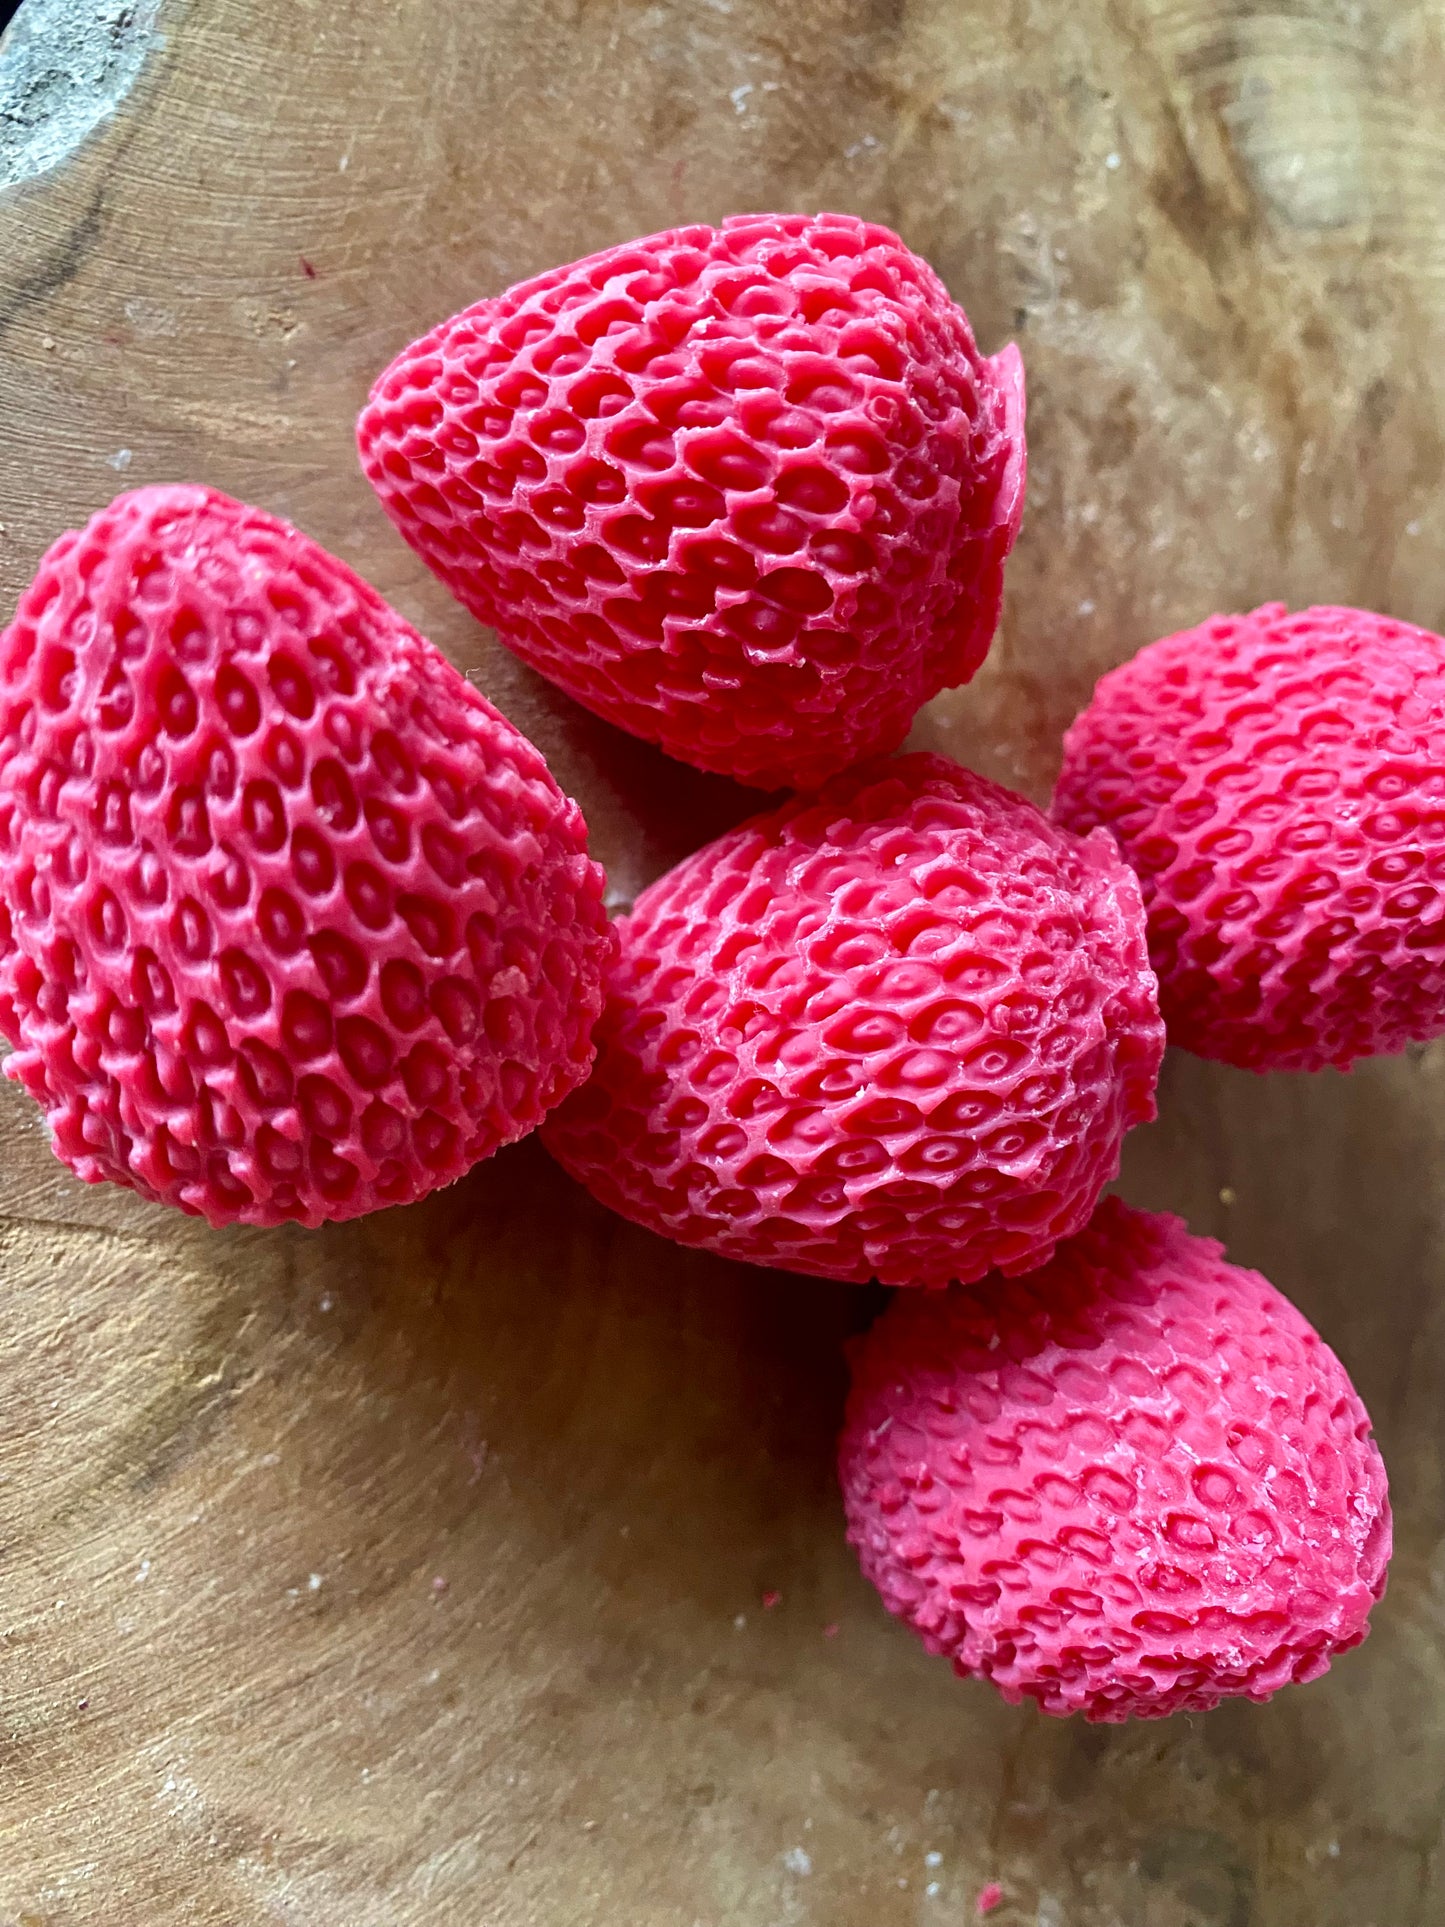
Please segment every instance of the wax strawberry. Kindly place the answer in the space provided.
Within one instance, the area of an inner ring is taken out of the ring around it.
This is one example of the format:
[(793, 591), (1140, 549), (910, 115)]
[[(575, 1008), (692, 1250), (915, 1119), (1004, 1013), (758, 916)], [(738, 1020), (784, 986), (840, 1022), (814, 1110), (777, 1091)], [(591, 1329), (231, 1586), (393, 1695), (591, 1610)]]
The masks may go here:
[(961, 1673), (989, 1678), (1012, 1702), (1029, 1696), (1047, 1712), (1110, 1721), (1210, 1708), (1229, 1695), (1264, 1700), (1284, 1684), (1312, 1679), (1366, 1635), (1369, 1610), (1383, 1592), (1392, 1534), (1385, 1471), (1364, 1409), (1339, 1361), (1294, 1307), (1258, 1274), (1228, 1263), (1216, 1241), (1190, 1236), (1179, 1219), (1136, 1211), (1111, 1197), (1088, 1228), (1032, 1275), (939, 1294), (900, 1293), (857, 1345), (839, 1460), (849, 1537), (886, 1605)]
[(754, 214), (650, 236), (561, 267), (463, 310), (408, 347), (378, 378), (357, 429), (363, 466), (390, 517), (453, 592), (527, 661), (599, 714), (690, 762), (762, 787), (805, 787), (901, 741), (919, 704), (976, 673), (997, 625), (1004, 563), (1020, 523), (1025, 473), (1022, 366), (1014, 348), (983, 358), (965, 316), (929, 266), (886, 229), (850, 216)]
[(579, 811), (554, 784), (539, 753), (360, 579), (293, 527), (208, 489), (183, 485), (128, 493), (51, 548), (0, 642), (0, 1029), (15, 1049), (4, 1065), (42, 1104), (57, 1152), (85, 1180), (110, 1179), (218, 1222), (320, 1222), (419, 1197), (531, 1128), (586, 1072), (612, 938)]
[(1151, 1116), (1163, 1042), (1136, 881), (1104, 835), (1084, 840), (1056, 829), (1029, 802), (935, 755), (917, 755), (867, 766), (742, 827), (691, 856), (644, 892), (622, 926), (594, 1075), (548, 1122), (547, 1146), (603, 1202), (654, 1231), (737, 1258), (847, 1280), (929, 1285), (1032, 1267), (1086, 1220), (1115, 1170), (1125, 1129)]
[(1078, 831), (1106, 826), (1140, 875), (1148, 910), (1150, 948), (1170, 1040), (1204, 1056), (1256, 1070), (1339, 1067), (1445, 1033), (1445, 639), (1409, 624), (1350, 608), (1319, 607), (1293, 613), (1276, 603), (1239, 616), (1221, 616), (1155, 643), (1106, 676), (1068, 733), (1052, 812)]

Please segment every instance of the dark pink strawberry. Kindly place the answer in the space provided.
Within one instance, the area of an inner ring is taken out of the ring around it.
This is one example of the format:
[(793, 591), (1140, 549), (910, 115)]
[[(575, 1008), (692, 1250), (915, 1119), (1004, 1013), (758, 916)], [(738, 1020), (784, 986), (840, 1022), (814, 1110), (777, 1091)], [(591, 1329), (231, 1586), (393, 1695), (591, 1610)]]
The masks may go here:
[(966, 317), (929, 266), (886, 229), (847, 215), (756, 214), (646, 237), (547, 273), (462, 311), (407, 348), (378, 379), (357, 431), (364, 469), (398, 528), (456, 595), (526, 660), (593, 710), (689, 762), (765, 787), (806, 787), (902, 740), (919, 705), (980, 667), (998, 622), (1003, 565), (1018, 529), (1024, 490), (1023, 374), (1016, 349), (981, 357)]
[(43, 1105), (58, 1154), (89, 1182), (108, 1178), (217, 1222), (339, 1219), (420, 1196), (527, 1131), (586, 1074), (612, 939), (579, 811), (554, 784), (539, 753), (359, 578), (291, 526), (205, 488), (167, 486), (129, 493), (52, 547), (0, 643), (0, 1025), (15, 1050), (5, 1065)]

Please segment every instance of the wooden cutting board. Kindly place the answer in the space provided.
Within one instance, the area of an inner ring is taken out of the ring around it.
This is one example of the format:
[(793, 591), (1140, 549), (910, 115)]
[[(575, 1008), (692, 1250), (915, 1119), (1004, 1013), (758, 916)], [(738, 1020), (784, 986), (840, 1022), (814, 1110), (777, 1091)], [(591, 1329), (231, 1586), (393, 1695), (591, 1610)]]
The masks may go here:
[[(996, 1927), (1428, 1927), (1445, 1916), (1440, 1783), (1445, 1772), (1445, 1251), (1445, 1048), (1339, 1075), (1259, 1079), (1173, 1058), (1157, 1126), (1130, 1142), (1123, 1187), (1137, 1202), (1179, 1209), (1294, 1296), (1345, 1358), (1374, 1414), (1392, 1474), (1400, 1550), (1374, 1636), (1324, 1681), (1257, 1708), (1112, 1731), (1051, 1722), (954, 1678), (883, 1615), (844, 1548), (830, 1460), (844, 1382), (841, 1339), (868, 1317), (869, 1295), (684, 1254), (605, 1215), (527, 1142), (423, 1206), (324, 1232), (216, 1232), (64, 1173), (23, 1096), (0, 1100), (0, 1923), (492, 1927), (896, 1927), (968, 1922), (986, 1882), (1003, 1886)], [(350, 424), (375, 369), (432, 320), (527, 273), (633, 234), (746, 208), (841, 207), (892, 223), (942, 271), (990, 349), (1017, 338), (1030, 371), (1032, 486), (1003, 632), (977, 685), (933, 704), (917, 736), (1041, 797), (1065, 726), (1103, 667), (1217, 606), (1349, 599), (1444, 627), (1445, 7), (1440, 0), (787, 0), (44, 0), (54, 61), (0, 51), (0, 603), (7, 614), (47, 542), (130, 483), (199, 478), (289, 516), (371, 578), (533, 735), (584, 807), (620, 900), (750, 804), (594, 721), (512, 662), (401, 546), (355, 467)]]

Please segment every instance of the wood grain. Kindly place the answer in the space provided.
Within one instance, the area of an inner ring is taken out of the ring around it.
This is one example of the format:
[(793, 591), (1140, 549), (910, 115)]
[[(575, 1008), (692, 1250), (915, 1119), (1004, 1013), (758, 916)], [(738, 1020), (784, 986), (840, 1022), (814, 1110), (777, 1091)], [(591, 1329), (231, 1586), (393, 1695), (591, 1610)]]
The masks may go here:
[[(1445, 1911), (1440, 1786), (1445, 1767), (1445, 1508), (1439, 1411), (1445, 1376), (1445, 1048), (1335, 1076), (1260, 1079), (1171, 1059), (1160, 1124), (1130, 1143), (1124, 1187), (1139, 1202), (1181, 1209), (1293, 1294), (1345, 1357), (1375, 1415), (1393, 1478), (1400, 1552), (1375, 1635), (1322, 1682), (1257, 1708), (1110, 1732), (1052, 1723), (953, 1679), (885, 1618), (843, 1548), (831, 1467), (847, 1333), (867, 1319), (870, 1296), (680, 1253), (604, 1215), (526, 1143), (419, 1208), (320, 1233), (214, 1233), (63, 1173), (24, 1098), (0, 1094), (0, 1923), (372, 1927), (628, 1922), (630, 1927), (933, 1927), (968, 1920), (985, 1881), (1003, 1884), (997, 1927), (1434, 1927)], [(156, 47), (122, 109), (60, 168), (0, 195), (0, 604), (8, 609), (48, 541), (127, 483), (192, 476), (286, 513), (368, 575), (534, 736), (585, 808), (618, 900), (749, 807), (744, 793), (640, 749), (543, 687), (454, 606), (391, 532), (353, 463), (350, 422), (378, 365), (440, 314), (554, 261), (667, 224), (756, 206), (840, 206), (893, 223), (942, 270), (990, 349), (1017, 337), (1030, 367), (1033, 488), (1001, 639), (976, 686), (935, 703), (918, 737), (1042, 795), (1062, 729), (1102, 667), (1218, 605), (1346, 598), (1443, 627), (1445, 7), (1440, 0), (1010, 0), (432, 0), (166, 0)]]

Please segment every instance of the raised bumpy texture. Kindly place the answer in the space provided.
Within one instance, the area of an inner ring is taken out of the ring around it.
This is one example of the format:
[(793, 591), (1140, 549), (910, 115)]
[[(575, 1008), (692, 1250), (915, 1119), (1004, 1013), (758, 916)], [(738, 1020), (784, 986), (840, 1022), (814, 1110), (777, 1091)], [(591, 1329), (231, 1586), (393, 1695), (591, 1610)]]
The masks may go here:
[(621, 928), (621, 953), (598, 1034), (595, 1074), (549, 1121), (544, 1139), (565, 1167), (617, 1212), (676, 1240), (746, 1260), (845, 1280), (932, 1285), (1032, 1267), (1085, 1221), (1117, 1165), (1123, 1132), (1154, 1114), (1153, 1093), (1163, 1045), (1136, 881), (1103, 835), (1084, 842), (1056, 829), (1028, 802), (936, 756), (917, 755), (853, 772), (702, 849), (646, 890)]
[(1180, 1222), (1105, 1200), (1091, 1225), (1032, 1277), (940, 1294), (900, 1294), (856, 1347), (840, 1462), (849, 1538), (886, 1605), (961, 1673), (989, 1678), (1011, 1702), (1032, 1696), (1047, 1713), (1110, 1721), (1205, 1709), (1234, 1694), (1262, 1701), (1287, 1682), (1310, 1680), (1366, 1635), (1369, 1610), (1383, 1592), (1392, 1536), (1385, 1473), (1364, 1409), (1338, 1360), (1303, 1318), (1262, 1276), (1227, 1263), (1217, 1242), (1190, 1236)]
[(1069, 730), (1053, 809), (1057, 820), (1080, 831), (1107, 825), (1140, 876), (1148, 909), (1150, 950), (1171, 1041), (1210, 1058), (1253, 1069), (1315, 1069), (1401, 1048), (1445, 1031), (1445, 640), (1410, 625), (1353, 609), (1322, 607), (1291, 614), (1277, 603), (1245, 615), (1220, 617), (1151, 645), (1100, 681), (1092, 702)]
[(203, 488), (168, 487), (130, 493), (52, 547), (0, 643), (0, 1028), (15, 1048), (5, 1066), (43, 1105), (58, 1154), (89, 1182), (108, 1178), (217, 1222), (317, 1222), (419, 1197), (527, 1130), (586, 1073), (612, 940), (579, 811), (554, 785), (541, 756), (363, 582), (290, 526)]
[(594, 711), (688, 761), (763, 787), (810, 787), (865, 756), (896, 747), (921, 702), (976, 673), (997, 626), (1004, 563), (1021, 518), (1025, 469), (1022, 366), (1015, 348), (982, 359), (965, 316), (929, 267), (887, 230), (845, 215), (762, 215), (658, 234), (557, 269), (461, 312), (409, 347), (380, 377), (358, 424), (362, 465), (397, 527), (461, 601), (527, 661)]

